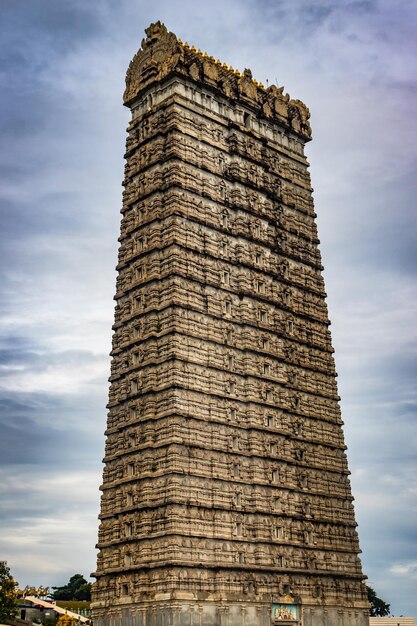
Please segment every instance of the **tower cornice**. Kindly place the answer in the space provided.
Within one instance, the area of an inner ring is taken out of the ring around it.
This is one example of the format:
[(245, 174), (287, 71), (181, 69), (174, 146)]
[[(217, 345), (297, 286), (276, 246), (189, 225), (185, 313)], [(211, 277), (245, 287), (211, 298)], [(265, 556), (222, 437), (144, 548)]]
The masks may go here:
[(286, 129), (299, 136), (305, 143), (311, 139), (310, 114), (309, 109), (302, 101), (290, 98), (283, 88), (272, 85), (266, 88), (255, 80), (250, 69), (245, 69), (242, 73), (188, 44), (183, 42), (173, 33), (168, 31), (165, 25), (159, 21), (152, 24), (145, 30), (146, 36), (141, 43), (141, 47), (129, 65), (126, 76), (126, 88), (124, 94), (124, 104), (132, 109), (136, 100), (148, 87), (178, 73), (200, 85), (204, 85), (234, 102), (251, 108), (260, 117), (275, 121)]

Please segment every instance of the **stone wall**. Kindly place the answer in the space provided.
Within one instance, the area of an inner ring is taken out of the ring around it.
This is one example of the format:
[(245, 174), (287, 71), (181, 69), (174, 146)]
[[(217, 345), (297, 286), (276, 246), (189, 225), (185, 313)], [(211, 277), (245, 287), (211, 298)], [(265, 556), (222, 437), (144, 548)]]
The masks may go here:
[(298, 612), (296, 623), (306, 626), (361, 626), (367, 623), (367, 604), (345, 450), (308, 165), (303, 149), (311, 134), (306, 106), (273, 87), (266, 90), (246, 71), (241, 74), (180, 42), (160, 24), (152, 25), (128, 71), (125, 102), (133, 110), (128, 132), (116, 299), (98, 559), (93, 608), (99, 626), (159, 624), (260, 625), (273, 623), (272, 604), (293, 602)]

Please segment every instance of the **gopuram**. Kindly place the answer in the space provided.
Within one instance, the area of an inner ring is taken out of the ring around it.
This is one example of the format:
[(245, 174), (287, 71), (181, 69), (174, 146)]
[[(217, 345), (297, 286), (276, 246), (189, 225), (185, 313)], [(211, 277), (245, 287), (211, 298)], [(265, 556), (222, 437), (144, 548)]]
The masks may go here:
[(303, 145), (311, 139), (308, 108), (273, 85), (265, 89), (247, 69), (242, 73), (185, 44), (159, 22), (151, 25), (127, 71), (124, 103), (132, 112), (127, 141), (108, 420), (93, 611), (94, 626), (268, 626), (279, 624), (306, 626), (367, 626), (368, 606), (361, 565), (344, 439), (309, 173)]

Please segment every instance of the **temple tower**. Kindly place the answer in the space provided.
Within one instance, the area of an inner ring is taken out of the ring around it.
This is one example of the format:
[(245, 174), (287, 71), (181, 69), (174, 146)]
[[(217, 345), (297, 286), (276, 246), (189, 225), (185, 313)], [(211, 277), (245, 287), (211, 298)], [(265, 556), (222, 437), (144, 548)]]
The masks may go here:
[(242, 74), (183, 43), (159, 23), (151, 25), (127, 72), (124, 102), (133, 112), (128, 132), (116, 299), (110, 395), (95, 588), (93, 608), (95, 626), (268, 626), (275, 623), (308, 626), (366, 626), (368, 613), (337, 392), (336, 379), (310, 181), (304, 145), (311, 137), (308, 108), (273, 85), (266, 89), (246, 69)]

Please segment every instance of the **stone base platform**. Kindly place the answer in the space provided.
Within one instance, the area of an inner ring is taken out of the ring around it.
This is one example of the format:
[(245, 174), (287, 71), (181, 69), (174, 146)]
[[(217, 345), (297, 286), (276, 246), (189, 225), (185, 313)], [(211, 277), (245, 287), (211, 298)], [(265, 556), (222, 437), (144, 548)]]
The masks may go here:
[(275, 610), (276, 605), (260, 602), (226, 602), (175, 601), (171, 599), (167, 601), (144, 602), (128, 606), (119, 605), (108, 608), (93, 607), (93, 620), (94, 626), (285, 626), (369, 626), (369, 611), (365, 608), (357, 608), (330, 606), (322, 606), (297, 605), (295, 618), (289, 618), (284, 610), (279, 616), (279, 610)]

